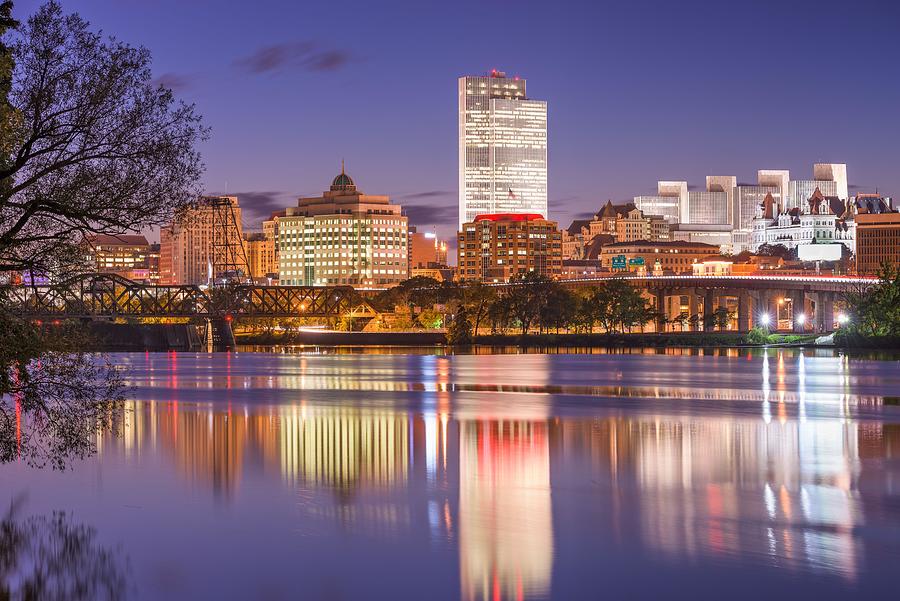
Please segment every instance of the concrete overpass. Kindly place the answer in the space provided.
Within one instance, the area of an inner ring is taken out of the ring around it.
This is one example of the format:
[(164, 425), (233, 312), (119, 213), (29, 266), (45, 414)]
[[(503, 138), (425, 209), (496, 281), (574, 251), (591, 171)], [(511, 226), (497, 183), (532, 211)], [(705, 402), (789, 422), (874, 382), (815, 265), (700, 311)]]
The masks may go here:
[[(842, 301), (846, 294), (861, 291), (877, 283), (878, 279), (874, 277), (842, 276), (820, 276), (811, 275), (737, 275), (715, 276), (675, 275), (651, 276), (614, 276), (560, 281), (564, 285), (570, 288), (599, 286), (614, 279), (621, 279), (646, 292), (660, 312), (671, 321), (680, 314), (709, 316), (722, 305), (737, 314), (737, 330), (746, 331), (759, 324), (763, 315), (768, 315), (773, 326), (777, 327), (777, 316), (788, 313), (790, 327), (794, 332), (815, 331), (830, 331), (836, 322), (835, 304)], [(700, 324), (694, 323), (691, 329), (698, 329)], [(664, 323), (656, 326), (661, 329)]]

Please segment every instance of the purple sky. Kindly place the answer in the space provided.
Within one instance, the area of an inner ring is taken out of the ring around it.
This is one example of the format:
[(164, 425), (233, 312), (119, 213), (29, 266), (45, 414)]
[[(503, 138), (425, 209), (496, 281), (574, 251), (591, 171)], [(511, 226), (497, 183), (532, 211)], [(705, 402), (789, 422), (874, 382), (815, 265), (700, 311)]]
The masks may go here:
[[(900, 3), (893, 0), (697, 2), (692, 1), (538, 2), (498, 0), (439, 2), (338, 1), (62, 0), (65, 10), (78, 12), (97, 28), (152, 51), (156, 76), (198, 106), (213, 134), (203, 148), (207, 192), (240, 194), (247, 227), (258, 228), (261, 216), (326, 189), (344, 157), (348, 172), (364, 192), (389, 195), (408, 209), (412, 223), (452, 238), (457, 214), (457, 76), (499, 69), (528, 78), (529, 96), (549, 101), (549, 215), (565, 226), (573, 218), (595, 212), (608, 197), (616, 201), (655, 190), (656, 179), (685, 179), (701, 187), (707, 174), (736, 175), (741, 182), (753, 182), (758, 168), (788, 168), (796, 178), (810, 178), (814, 162), (846, 162), (852, 186), (900, 196), (897, 143), (900, 138)], [(40, 3), (35, 0), (16, 0), (16, 13), (21, 19)]]

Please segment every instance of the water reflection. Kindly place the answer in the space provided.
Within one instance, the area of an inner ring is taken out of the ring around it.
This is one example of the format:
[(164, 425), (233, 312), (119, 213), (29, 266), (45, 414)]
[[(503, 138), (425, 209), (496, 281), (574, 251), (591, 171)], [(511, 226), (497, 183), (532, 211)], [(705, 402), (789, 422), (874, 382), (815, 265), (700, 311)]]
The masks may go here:
[(0, 599), (52, 599), (62, 601), (120, 600), (126, 597), (129, 584), (129, 575), (126, 565), (116, 550), (107, 548), (97, 542), (96, 531), (91, 527), (75, 522), (70, 515), (61, 512), (25, 517), (24, 498), (14, 500), (5, 516), (0, 519)]
[[(575, 564), (581, 566), (579, 581), (588, 583), (597, 568), (618, 560), (620, 569), (707, 573), (723, 566), (755, 583), (784, 573), (859, 590), (900, 554), (900, 425), (884, 394), (899, 384), (892, 364), (853, 361), (841, 356), (772, 351), (758, 355), (593, 357), (532, 355), (501, 357), (424, 355), (328, 356), (246, 354), (130, 356), (137, 400), (129, 403), (120, 437), (103, 437), (97, 463), (84, 471), (104, 494), (88, 495), (88, 506), (107, 495), (116, 500), (108, 510), (123, 524), (139, 522), (118, 505), (133, 500), (109, 491), (149, 481), (140, 495), (166, 499), (160, 507), (148, 499), (145, 517), (196, 527), (186, 542), (197, 580), (220, 579), (226, 596), (239, 594), (225, 583), (242, 572), (227, 556), (214, 558), (206, 575), (193, 561), (238, 541), (258, 570), (289, 560), (291, 567), (272, 567), (272, 574), (298, 575), (316, 584), (332, 566), (350, 562), (361, 575), (352, 582), (337, 574), (334, 598), (377, 596), (365, 587), (407, 581), (413, 591), (445, 578), (435, 597), (480, 600), (567, 598)], [(646, 596), (661, 596), (673, 585), (670, 575)], [(410, 596), (392, 588), (385, 598)], [(77, 486), (59, 489), (66, 500)], [(147, 536), (138, 526), (131, 537)]]
[[(332, 520), (352, 529), (395, 536), (422, 530), (438, 544), (458, 543), (461, 598), (468, 600), (540, 598), (550, 594), (555, 552), (551, 465), (587, 465), (591, 475), (570, 478), (563, 467), (554, 482), (582, 488), (594, 478), (615, 496), (635, 502), (617, 511), (636, 511), (637, 533), (646, 549), (679, 562), (707, 557), (834, 574), (853, 581), (866, 560), (858, 532), (866, 514), (859, 483), (863, 471), (861, 458), (896, 459), (900, 450), (900, 425), (807, 419), (764, 420), (757, 417), (698, 417), (670, 415), (538, 418), (452, 416), (444, 413), (299, 404), (262, 410), (243, 407), (225, 411), (173, 403), (133, 403), (122, 439), (105, 439), (103, 454), (139, 455), (150, 452), (169, 457), (186, 485), (201, 485), (225, 501), (241, 487), (251, 458), (259, 459), (258, 470), (279, 486), (326, 493), (333, 501), (309, 503), (306, 514), (311, 519)], [(432, 491), (423, 497), (398, 498), (389, 494), (413, 488)]]

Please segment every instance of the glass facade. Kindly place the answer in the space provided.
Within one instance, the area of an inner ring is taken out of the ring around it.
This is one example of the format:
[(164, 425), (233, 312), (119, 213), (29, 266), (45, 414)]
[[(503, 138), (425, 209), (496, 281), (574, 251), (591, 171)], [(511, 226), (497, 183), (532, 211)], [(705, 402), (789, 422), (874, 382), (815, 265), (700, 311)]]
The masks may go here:
[(671, 223), (678, 223), (680, 219), (680, 198), (677, 196), (635, 196), (633, 200), (635, 207), (641, 210), (645, 215), (657, 215), (662, 217)]
[(485, 77), (463, 77), (459, 79), (459, 225), (472, 221), (478, 214), (511, 213), (537, 213), (547, 217), (547, 103), (526, 98), (526, 80), (495, 73)]
[(787, 201), (784, 207), (784, 211), (788, 211), (794, 208), (800, 208), (802, 212), (807, 210), (807, 200), (812, 197), (817, 187), (824, 196), (837, 196), (837, 183), (833, 181), (817, 180), (791, 180), (788, 185), (788, 190)]
[(760, 206), (768, 193), (772, 195), (777, 204), (780, 199), (780, 191), (778, 187), (772, 186), (763, 186), (737, 186), (735, 189), (735, 219), (734, 226), (736, 230), (751, 230), (753, 219), (757, 216)]
[(690, 224), (704, 224), (708, 225), (729, 224), (728, 198), (728, 194), (724, 192), (690, 191), (688, 194), (688, 211)]

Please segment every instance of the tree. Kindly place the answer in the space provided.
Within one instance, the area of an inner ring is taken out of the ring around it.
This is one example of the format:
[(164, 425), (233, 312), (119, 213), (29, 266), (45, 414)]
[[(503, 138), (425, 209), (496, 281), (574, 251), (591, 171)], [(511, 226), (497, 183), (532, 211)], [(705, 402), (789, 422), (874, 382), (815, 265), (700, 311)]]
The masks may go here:
[(473, 322), (473, 335), (477, 337), (479, 329), (483, 321), (487, 318), (489, 309), (491, 305), (497, 297), (497, 287), (489, 286), (480, 281), (474, 281), (468, 282), (460, 289), (461, 302)]
[(593, 305), (595, 318), (607, 332), (618, 331), (624, 332), (628, 329), (638, 326), (642, 326), (652, 319), (655, 314), (649, 303), (637, 289), (624, 280), (618, 279), (613, 279), (595, 290), (590, 301)]
[(865, 336), (876, 337), (900, 337), (900, 266), (886, 261), (878, 271), (879, 282), (874, 285), (862, 288), (846, 295), (844, 300), (848, 310), (850, 319), (845, 329)]
[[(9, 283), (19, 271), (59, 278), (81, 262), (78, 246), (86, 235), (97, 233), (122, 234), (162, 223), (197, 200), (202, 163), (194, 145), (208, 134), (192, 106), (176, 101), (171, 91), (152, 82), (149, 52), (91, 32), (87, 23), (76, 14), (65, 15), (56, 1), (45, 4), (12, 36), (11, 2), (0, 3), (0, 250), (0, 283)], [(8, 290), (0, 293), (0, 461), (23, 457), (34, 463), (62, 467), (70, 459), (93, 452), (97, 430), (110, 427), (115, 413), (122, 408), (122, 385), (113, 366), (84, 353), (85, 341), (76, 330), (63, 326), (48, 328), (19, 318), (9, 304)]]
[(575, 322), (578, 308), (578, 301), (574, 294), (554, 281), (549, 288), (544, 302), (539, 313), (538, 319), (542, 329), (556, 328), (557, 334), (561, 327), (567, 327)]
[(450, 345), (465, 345), (472, 344), (473, 340), (472, 325), (469, 319), (467, 310), (465, 305), (461, 305), (458, 310), (447, 332), (447, 340)]
[(786, 261), (797, 260), (798, 257), (796, 248), (791, 249), (782, 244), (773, 244), (763, 243), (757, 250), (757, 255), (764, 256), (770, 256), (779, 257)]
[(504, 297), (508, 306), (510, 316), (519, 322), (522, 335), (526, 334), (531, 325), (538, 320), (540, 314), (547, 302), (552, 288), (559, 285), (538, 272), (530, 271), (512, 278), (510, 284), (504, 291)]
[(719, 330), (726, 330), (728, 327), (734, 315), (734, 312), (730, 312), (725, 306), (720, 306), (711, 314), (712, 322)]

